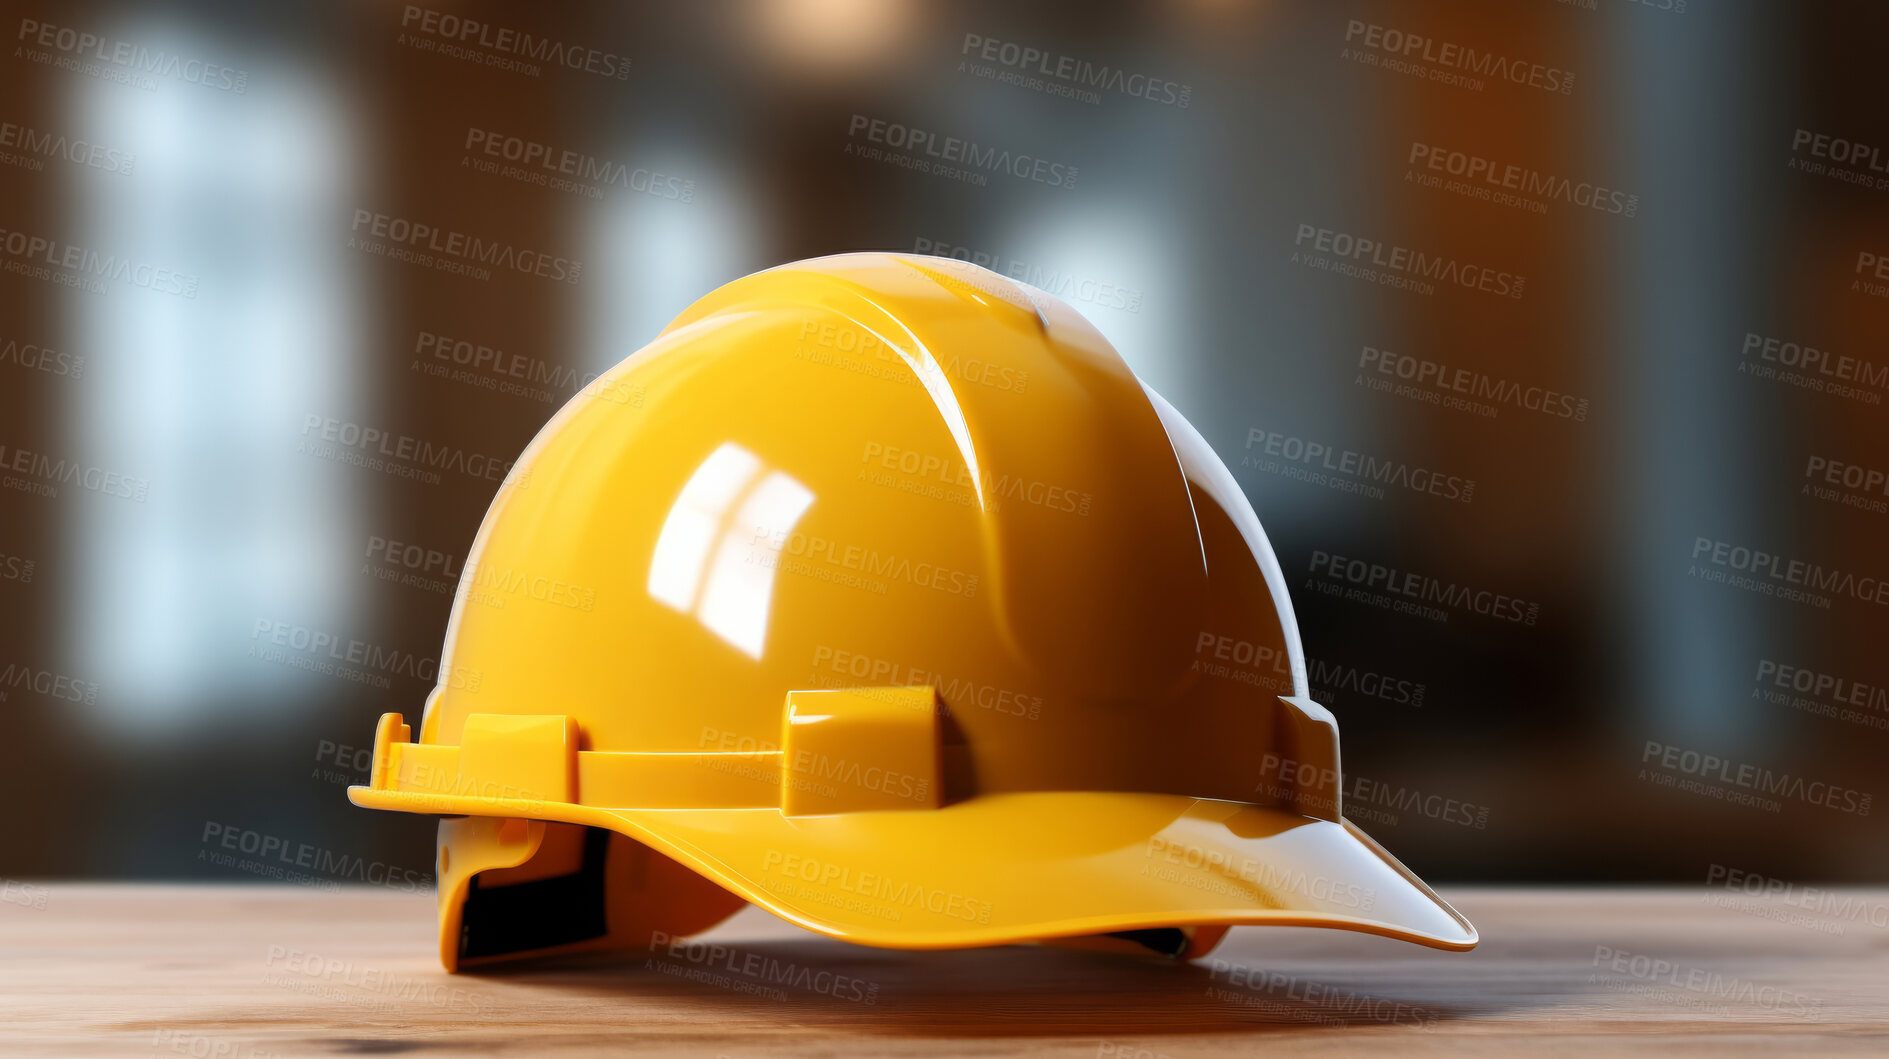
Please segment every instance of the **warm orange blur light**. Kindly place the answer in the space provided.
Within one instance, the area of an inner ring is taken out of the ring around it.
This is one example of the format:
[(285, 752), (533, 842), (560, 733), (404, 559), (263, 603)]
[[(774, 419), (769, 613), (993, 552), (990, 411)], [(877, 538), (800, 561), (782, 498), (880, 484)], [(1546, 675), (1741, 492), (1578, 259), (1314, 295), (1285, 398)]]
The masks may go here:
[(771, 57), (803, 74), (849, 75), (889, 61), (909, 38), (918, 23), (916, 5), (909, 0), (756, 0), (753, 23), (756, 45)]

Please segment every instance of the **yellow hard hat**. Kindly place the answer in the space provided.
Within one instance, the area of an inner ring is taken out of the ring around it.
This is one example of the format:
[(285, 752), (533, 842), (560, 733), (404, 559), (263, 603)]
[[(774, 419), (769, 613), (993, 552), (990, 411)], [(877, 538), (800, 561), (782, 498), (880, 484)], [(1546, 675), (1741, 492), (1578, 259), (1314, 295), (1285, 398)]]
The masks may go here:
[(1075, 310), (1042, 292), (956, 260), (873, 253), (811, 259), (748, 276), (714, 291), (566, 405), (533, 440), (494, 500), (468, 557), (417, 740), (397, 713), (381, 718), (369, 785), (349, 791), (358, 806), (441, 815), (437, 866), (441, 956), (448, 969), (509, 956), (646, 944), (707, 929), (749, 901), (810, 930), (857, 943), (919, 950), (1038, 941), (1201, 955), (1238, 923), (1341, 927), (1462, 951), (1478, 941), (1472, 925), (1342, 815), (1335, 719), (1311, 698), (1286, 582), (1250, 504), (1204, 439)]

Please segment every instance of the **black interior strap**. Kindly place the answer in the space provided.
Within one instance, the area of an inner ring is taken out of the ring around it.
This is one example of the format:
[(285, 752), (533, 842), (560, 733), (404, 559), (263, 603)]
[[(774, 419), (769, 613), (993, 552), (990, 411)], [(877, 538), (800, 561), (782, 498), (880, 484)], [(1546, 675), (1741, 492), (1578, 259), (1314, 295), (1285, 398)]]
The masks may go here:
[(494, 887), (482, 887), (478, 876), (473, 877), (462, 915), (458, 954), (464, 959), (503, 955), (563, 945), (602, 936), (608, 931), (605, 920), (605, 863), (612, 831), (590, 827), (584, 840), (582, 867), (572, 874)]
[(1189, 938), (1183, 930), (1171, 927), (1169, 928), (1151, 928), (1116, 932), (1112, 932), (1107, 936), (1120, 938), (1131, 941), (1162, 955), (1176, 957), (1185, 952), (1189, 944)]

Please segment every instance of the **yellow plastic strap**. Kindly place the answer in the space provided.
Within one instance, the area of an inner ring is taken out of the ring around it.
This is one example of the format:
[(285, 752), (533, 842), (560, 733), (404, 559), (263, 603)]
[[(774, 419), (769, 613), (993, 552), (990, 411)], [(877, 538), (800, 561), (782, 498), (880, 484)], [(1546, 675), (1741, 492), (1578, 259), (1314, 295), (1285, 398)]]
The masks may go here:
[[(932, 687), (877, 687), (788, 693), (780, 748), (725, 752), (579, 751), (580, 732), (567, 715), (472, 714), (466, 718), (458, 746), (414, 742), (400, 714), (384, 714), (377, 731), (370, 785), (382, 807), (445, 815), (539, 816), (550, 805), (577, 805), (609, 809), (777, 809), (789, 816), (938, 808), (945, 803), (940, 703)], [(1314, 702), (1282, 697), (1274, 743), (1300, 763), (1283, 800), (1303, 814), (1326, 819), (1339, 819), (1338, 748), (1332, 716)]]
[(933, 687), (888, 687), (792, 692), (788, 697), (779, 803), (782, 813), (792, 816), (883, 810), (931, 809), (942, 805), (941, 710)]
[(395, 796), (401, 809), (446, 815), (503, 813), (530, 817), (551, 803), (638, 809), (777, 808), (791, 815), (936, 807), (942, 803), (938, 701), (932, 687), (794, 691), (787, 696), (781, 748), (725, 752), (656, 752), (580, 751), (576, 722), (566, 715), (469, 714), (457, 746), (411, 742), (411, 729), (398, 714), (384, 714), (377, 730), (370, 789)]
[(750, 808), (778, 806), (780, 751), (713, 753), (650, 753), (575, 751), (575, 738), (561, 738), (570, 718), (561, 715), (518, 717), (478, 714), (468, 717), (461, 746), (406, 742), (410, 729), (397, 713), (384, 715), (377, 738), (370, 788), (405, 795), (410, 811), (450, 814), (470, 812), (477, 803), (505, 802), (521, 816), (546, 803), (577, 804), (608, 808)]

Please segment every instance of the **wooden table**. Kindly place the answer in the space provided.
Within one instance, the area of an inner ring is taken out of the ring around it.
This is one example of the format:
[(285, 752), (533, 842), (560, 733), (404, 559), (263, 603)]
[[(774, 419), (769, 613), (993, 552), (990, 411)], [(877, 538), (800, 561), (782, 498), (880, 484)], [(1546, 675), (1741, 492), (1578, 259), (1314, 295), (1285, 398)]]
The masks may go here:
[[(1447, 954), (1369, 936), (1298, 929), (1237, 929), (1210, 961), (1198, 964), (1030, 947), (914, 954), (851, 946), (807, 935), (751, 908), (705, 937), (714, 947), (562, 960), (498, 974), (446, 976), (434, 962), (431, 895), (295, 887), (74, 885), (18, 890), (0, 904), (0, 1054), (245, 1056), (346, 1054), (491, 1055), (1013, 1055), (1148, 1059), (1233, 1054), (1592, 1054), (1596, 1052), (1792, 1055), (1814, 1052), (1889, 1055), (1889, 932), (1867, 913), (1847, 920), (1745, 899), (1723, 908), (1699, 890), (1450, 889), (1445, 894), (1481, 928), (1484, 944), (1472, 954)], [(1889, 891), (1854, 891), (1884, 924)]]

